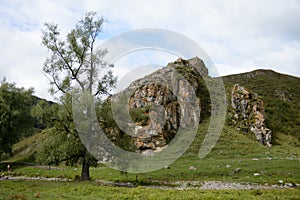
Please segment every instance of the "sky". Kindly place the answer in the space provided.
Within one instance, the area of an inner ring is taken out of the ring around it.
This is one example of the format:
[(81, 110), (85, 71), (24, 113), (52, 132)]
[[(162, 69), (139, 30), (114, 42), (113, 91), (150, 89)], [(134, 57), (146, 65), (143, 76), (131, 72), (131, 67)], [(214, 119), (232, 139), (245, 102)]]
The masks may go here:
[[(41, 38), (44, 22), (50, 22), (58, 24), (62, 33), (67, 34), (75, 25), (78, 20), (88, 11), (96, 11), (100, 17), (104, 18), (103, 32), (97, 41), (99, 45), (104, 42), (120, 34), (133, 30), (147, 28), (169, 30), (183, 35), (195, 42), (206, 52), (220, 75), (225, 75), (246, 72), (258, 69), (271, 69), (278, 72), (300, 77), (300, 0), (267, 0), (261, 1), (257, 0), (245, 1), (229, 0), (219, 1), (209, 0), (205, 1), (187, 0), (133, 0), (129, 1), (115, 0), (39, 0), (28, 0), (24, 1), (12, 0), (1, 0), (0, 5), (0, 78), (6, 77), (8, 82), (14, 82), (20, 87), (34, 87), (36, 96), (52, 99), (48, 92), (49, 83), (42, 71), (43, 64), (49, 53), (41, 44)], [(172, 61), (177, 57), (167, 52), (147, 50), (143, 52), (134, 52), (117, 60), (115, 64), (115, 74), (121, 77), (136, 67), (145, 65), (154, 64), (163, 66)]]

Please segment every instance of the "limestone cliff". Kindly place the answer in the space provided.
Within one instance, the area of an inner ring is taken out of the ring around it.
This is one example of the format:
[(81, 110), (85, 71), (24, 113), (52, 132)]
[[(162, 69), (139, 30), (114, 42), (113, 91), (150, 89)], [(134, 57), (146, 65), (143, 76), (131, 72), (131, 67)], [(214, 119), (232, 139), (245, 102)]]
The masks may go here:
[(265, 122), (264, 108), (264, 104), (261, 98), (255, 93), (251, 92), (247, 89), (239, 84), (235, 84), (232, 89), (231, 94), (231, 102), (232, 120), (233, 124), (237, 126), (239, 131), (246, 132), (250, 131), (255, 134), (256, 139), (261, 143), (271, 148), (271, 130), (266, 127)]
[[(199, 124), (200, 116), (204, 117), (209, 115), (209, 98), (202, 101), (201, 96), (209, 96), (208, 92), (203, 81), (202, 76), (208, 76), (208, 71), (201, 59), (197, 57), (188, 60), (180, 59), (170, 63), (165, 67), (153, 73), (131, 83), (130, 86), (120, 93), (111, 97), (112, 101), (119, 99), (117, 105), (121, 107), (127, 106), (129, 110), (130, 116), (119, 114), (122, 112), (127, 113), (123, 110), (116, 111), (121, 118), (118, 126), (133, 137), (134, 143), (138, 150), (145, 152), (150, 150), (155, 152), (163, 148), (174, 138), (179, 127), (186, 128), (192, 125)], [(120, 99), (127, 97), (129, 99), (122, 103)], [(204, 113), (200, 115), (201, 109)], [(129, 118), (133, 120), (126, 120)]]

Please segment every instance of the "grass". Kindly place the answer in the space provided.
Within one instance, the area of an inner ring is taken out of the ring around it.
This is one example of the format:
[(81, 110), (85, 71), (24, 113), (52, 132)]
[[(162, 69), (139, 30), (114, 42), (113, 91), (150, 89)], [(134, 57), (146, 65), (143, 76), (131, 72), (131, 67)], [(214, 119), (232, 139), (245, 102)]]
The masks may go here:
[[(299, 164), (300, 150), (297, 146), (293, 146), (289, 144), (293, 140), (293, 136), (280, 135), (278, 140), (280, 144), (274, 145), (273, 148), (269, 149), (250, 139), (247, 135), (238, 132), (233, 128), (229, 127), (225, 127), (217, 144), (206, 158), (202, 159), (198, 158), (198, 154), (203, 138), (201, 131), (205, 130), (207, 126), (207, 121), (201, 127), (199, 133), (185, 154), (180, 158), (169, 166), (169, 169), (165, 169), (143, 174), (137, 174), (138, 181), (145, 183), (151, 182), (155, 180), (162, 181), (176, 181), (180, 180), (193, 181), (191, 180), (202, 181), (209, 180), (235, 182), (249, 182), (263, 184), (278, 184), (278, 180), (282, 180), (286, 183), (300, 183), (300, 171)], [(75, 167), (70, 167), (62, 166), (49, 170), (45, 167), (35, 166), (15, 166), (12, 163), (13, 175), (18, 176), (20, 175), (50, 177), (56, 177), (72, 179), (79, 175), (81, 171), (80, 167), (74, 170)], [(122, 175), (119, 171), (111, 169), (102, 164), (97, 167), (91, 167), (90, 172), (93, 179), (97, 179), (117, 182), (124, 181), (129, 181), (134, 182), (136, 179), (136, 174), (127, 174), (127, 176)], [(242, 170), (237, 174), (232, 174), (235, 168), (239, 168)], [(189, 170), (190, 166), (196, 167), (196, 170)], [(259, 173), (259, 176), (254, 176), (255, 173)]]
[(224, 200), (229, 199), (247, 199), (252, 200), (265, 199), (299, 199), (300, 193), (299, 189), (262, 190), (215, 190), (211, 191), (201, 190), (181, 190), (159, 189), (141, 187), (133, 188), (113, 187), (100, 185), (94, 182), (57, 182), (35, 181), (0, 181), (0, 199), (6, 200), (15, 199), (25, 200), (41, 198), (42, 199), (91, 199), (119, 199), (117, 200), (126, 199), (186, 199), (184, 200), (193, 199), (220, 199)]

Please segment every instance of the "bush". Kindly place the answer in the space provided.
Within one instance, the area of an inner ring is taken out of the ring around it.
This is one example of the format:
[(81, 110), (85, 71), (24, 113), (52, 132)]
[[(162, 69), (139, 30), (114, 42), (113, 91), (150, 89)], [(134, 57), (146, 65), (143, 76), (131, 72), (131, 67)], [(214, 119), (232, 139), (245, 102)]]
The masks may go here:
[(130, 109), (130, 116), (131, 116), (133, 121), (137, 123), (141, 126), (145, 126), (149, 124), (149, 119), (150, 121), (149, 114), (150, 106), (148, 106), (144, 107), (134, 108)]

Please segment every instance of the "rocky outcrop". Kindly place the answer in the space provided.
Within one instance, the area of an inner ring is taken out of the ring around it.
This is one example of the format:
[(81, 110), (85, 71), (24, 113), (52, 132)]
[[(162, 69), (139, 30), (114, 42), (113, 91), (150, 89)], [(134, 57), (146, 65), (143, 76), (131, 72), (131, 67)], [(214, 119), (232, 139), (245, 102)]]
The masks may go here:
[(145, 111), (145, 113), (137, 113), (146, 116), (147, 121), (144, 120), (138, 121), (134, 124), (135, 128), (134, 131), (134, 135), (138, 135), (135, 138), (135, 143), (138, 149), (143, 150), (148, 149), (157, 150), (165, 146), (175, 135), (177, 130), (180, 125), (180, 120), (181, 110), (177, 101), (177, 98), (168, 87), (162, 85), (158, 83), (150, 83), (145, 85), (135, 90), (129, 101), (130, 110), (138, 110), (142, 108), (149, 107)]
[(262, 99), (255, 93), (251, 92), (247, 89), (239, 84), (235, 84), (232, 89), (231, 94), (231, 104), (232, 116), (233, 114), (232, 120), (233, 124), (237, 126), (240, 131), (246, 132), (250, 131), (255, 134), (256, 139), (261, 143), (271, 148), (271, 134), (272, 136), (271, 130), (266, 127), (265, 122), (264, 109), (264, 105)]
[[(204, 91), (202, 83), (202, 76), (208, 76), (208, 71), (201, 59), (197, 57), (188, 60), (180, 59), (170, 63), (165, 67), (153, 73), (131, 83), (130, 86), (120, 93), (110, 98), (119, 105), (123, 103), (119, 100), (128, 98), (123, 105), (128, 107), (131, 120), (126, 121), (128, 116), (124, 115), (124, 119), (120, 119), (119, 127), (134, 138), (134, 143), (139, 151), (150, 153), (149, 152), (159, 151), (163, 148), (174, 138), (179, 128), (187, 128), (194, 125), (198, 125), (200, 120), (200, 114), (201, 108), (205, 103), (200, 102), (199, 94)], [(120, 113), (122, 110), (116, 112)]]

